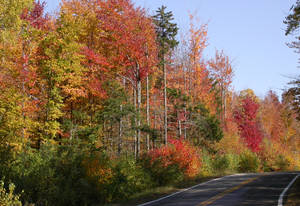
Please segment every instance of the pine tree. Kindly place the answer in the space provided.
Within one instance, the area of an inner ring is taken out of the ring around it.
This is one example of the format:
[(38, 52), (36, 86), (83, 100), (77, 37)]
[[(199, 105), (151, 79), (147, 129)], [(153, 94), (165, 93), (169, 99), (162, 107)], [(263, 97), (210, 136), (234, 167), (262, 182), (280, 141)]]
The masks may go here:
[(179, 43), (175, 38), (177, 34), (178, 30), (177, 24), (171, 22), (174, 20), (172, 12), (166, 12), (166, 8), (165, 6), (161, 6), (156, 12), (157, 14), (153, 16), (153, 19), (156, 26), (157, 35), (157, 39), (160, 47), (159, 55), (160, 63), (161, 68), (162, 66), (163, 74), (163, 79), (164, 85), (163, 83), (164, 91), (164, 141), (166, 145), (167, 143), (167, 79), (166, 66), (167, 62), (166, 59), (166, 55), (168, 55), (169, 51), (176, 47)]

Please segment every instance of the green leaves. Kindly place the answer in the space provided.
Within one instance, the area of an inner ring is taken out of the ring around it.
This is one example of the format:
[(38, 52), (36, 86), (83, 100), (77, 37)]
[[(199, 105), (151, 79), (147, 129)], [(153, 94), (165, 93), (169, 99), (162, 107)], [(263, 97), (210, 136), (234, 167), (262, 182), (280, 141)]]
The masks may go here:
[(189, 131), (189, 135), (193, 137), (198, 145), (202, 144), (206, 141), (217, 142), (215, 141), (220, 141), (223, 137), (223, 132), (220, 125), (220, 121), (205, 108), (203, 104), (198, 104), (198, 105), (194, 107), (189, 109), (190, 113), (190, 117), (191, 125), (192, 125)]
[(26, 9), (30, 9), (32, 6), (33, 0), (0, 0), (0, 26), (1, 30), (8, 30), (12, 29), (15, 30), (19, 30), (21, 25), (22, 25), (21, 15), (25, 8)]

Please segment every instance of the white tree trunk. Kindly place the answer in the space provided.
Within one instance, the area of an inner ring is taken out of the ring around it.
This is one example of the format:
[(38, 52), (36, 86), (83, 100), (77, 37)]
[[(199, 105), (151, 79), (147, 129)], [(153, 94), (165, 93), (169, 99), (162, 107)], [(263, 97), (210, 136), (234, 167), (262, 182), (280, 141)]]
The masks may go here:
[(168, 133), (167, 128), (167, 123), (168, 125), (167, 120), (167, 74), (165, 62), (163, 64), (164, 81), (164, 141), (165, 145), (167, 144), (168, 140), (167, 131)]
[[(121, 116), (119, 123), (119, 134), (118, 149), (118, 154), (120, 155), (121, 153), (123, 141), (123, 120)], [(127, 79), (123, 78), (123, 84), (124, 92), (126, 88), (125, 89), (126, 85), (126, 80)], [(120, 108), (121, 113), (123, 110), (123, 106), (121, 103)]]
[[(134, 120), (135, 118), (135, 128), (137, 125), (137, 118), (138, 120), (137, 115), (137, 100), (136, 102), (137, 96), (137, 89), (135, 88), (133, 89), (134, 95), (134, 106), (136, 114)], [(137, 130), (135, 130), (134, 144), (134, 148), (135, 158), (137, 158)]]
[[(147, 101), (146, 99), (147, 104), (146, 112), (147, 118), (146, 116), (147, 120), (147, 125), (150, 129), (150, 103), (149, 88), (149, 77), (147, 74), (146, 81), (146, 95)], [(148, 132), (147, 137), (147, 149), (149, 152), (150, 148), (150, 137)]]
[(141, 130), (140, 128), (141, 126), (141, 81), (140, 79), (137, 83), (137, 119), (138, 117), (137, 122), (137, 128), (138, 126), (137, 133), (137, 157), (139, 157), (140, 149)]

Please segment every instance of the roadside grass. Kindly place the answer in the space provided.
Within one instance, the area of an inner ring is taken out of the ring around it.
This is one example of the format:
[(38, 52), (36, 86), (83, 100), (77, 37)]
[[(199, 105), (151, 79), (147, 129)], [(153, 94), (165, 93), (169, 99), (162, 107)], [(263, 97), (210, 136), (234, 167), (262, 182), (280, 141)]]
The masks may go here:
[(112, 204), (108, 204), (105, 206), (130, 206), (137, 205), (150, 201), (163, 197), (168, 195), (182, 190), (207, 181), (220, 177), (221, 176), (210, 176), (206, 177), (197, 177), (199, 178), (185, 180), (181, 182), (172, 185), (153, 188), (144, 191), (131, 196), (131, 198), (125, 202), (123, 202)]
[(288, 206), (299, 206), (300, 204), (300, 177), (297, 178), (297, 179), (289, 190), (288, 195), (288, 197), (286, 203), (283, 205)]

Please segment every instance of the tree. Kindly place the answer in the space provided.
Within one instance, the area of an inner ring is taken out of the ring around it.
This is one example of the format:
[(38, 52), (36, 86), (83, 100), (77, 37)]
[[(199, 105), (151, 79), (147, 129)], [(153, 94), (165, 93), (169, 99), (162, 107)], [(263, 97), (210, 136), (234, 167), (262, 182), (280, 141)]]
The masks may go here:
[(282, 120), (283, 107), (278, 98), (278, 97), (275, 92), (274, 92), (270, 90), (265, 97), (261, 103), (260, 110), (260, 114), (262, 127), (264, 132), (264, 136), (270, 139), (273, 139), (277, 141), (283, 136), (284, 129), (283, 118)]
[[(284, 23), (288, 26), (287, 27), (285, 31), (285, 35), (290, 35), (298, 32), (299, 31), (300, 15), (300, 1), (298, 0), (297, 0), (295, 4), (290, 8), (291, 13), (287, 16), (283, 22)], [(295, 35), (296, 40), (291, 42), (291, 43), (286, 44), (291, 48), (293, 48), (297, 50), (294, 52), (300, 53), (300, 37), (297, 33), (297, 35)]]
[(2, 93), (0, 99), (3, 115), (2, 120), (8, 120), (1, 123), (5, 124), (8, 123), (8, 125), (13, 124), (11, 128), (7, 127), (9, 135), (13, 134), (14, 138), (22, 137), (21, 141), (24, 142), (30, 136), (34, 129), (38, 125), (37, 118), (38, 105), (37, 88), (35, 83), (37, 79), (35, 71), (36, 71), (36, 64), (35, 66), (37, 44), (41, 38), (41, 33), (43, 33), (44, 26), (48, 24), (48, 17), (44, 13), (44, 3), (31, 1), (17, 1), (0, 1), (0, 60), (0, 84)]
[[(297, 0), (295, 4), (291, 7), (290, 11), (292, 11), (292, 13), (287, 16), (284, 21), (284, 22), (287, 26), (286, 30), (285, 31), (285, 35), (290, 35), (294, 33), (299, 31), (300, 19), (300, 0)], [(288, 84), (295, 85), (289, 89), (284, 94), (285, 96), (289, 96), (293, 98), (294, 100), (293, 106), (294, 110), (298, 113), (298, 120), (300, 120), (300, 96), (299, 98), (300, 90), (300, 77), (299, 75), (296, 79)], [(298, 34), (296, 37), (296, 41), (291, 42), (293, 43), (288, 44), (289, 47), (294, 48), (295, 48), (297, 53), (299, 53), (300, 51), (300, 37)]]
[(49, 138), (56, 138), (60, 135), (65, 132), (72, 135), (72, 126), (67, 131), (63, 131), (62, 126), (65, 119), (71, 119), (73, 110), (73, 105), (77, 100), (86, 96), (85, 88), (83, 88), (85, 68), (82, 64), (84, 56), (81, 53), (82, 44), (78, 42), (78, 37), (76, 34), (76, 22), (71, 20), (69, 15), (62, 12), (55, 23), (55, 30), (45, 34), (43, 38), (40, 42), (37, 54), (38, 58), (37, 63), (38, 67), (37, 74), (40, 77), (39, 84), (41, 88), (44, 99), (44, 114), (41, 116), (44, 121), (43, 134)]
[[(80, 44), (84, 42), (85, 46), (82, 50), (82, 54), (86, 57), (82, 63), (87, 70), (86, 74), (86, 78), (88, 97), (85, 101), (86, 105), (90, 107), (86, 109), (90, 116), (94, 118), (96, 111), (102, 109), (104, 103), (109, 96), (104, 87), (104, 83), (108, 80), (115, 79), (122, 85), (128, 94), (133, 94), (132, 102), (136, 109), (136, 121), (133, 121), (134, 126), (130, 127), (135, 129), (136, 133), (135, 138), (135, 152), (138, 156), (140, 149), (142, 116), (142, 84), (145, 78), (155, 69), (154, 67), (157, 63), (157, 50), (155, 29), (151, 18), (147, 15), (145, 10), (139, 7), (137, 9), (130, 0), (119, 0), (115, 1), (111, 0), (106, 1), (88, 0), (71, 0), (63, 2), (62, 8), (63, 12), (69, 15), (76, 22), (81, 25), (76, 26)], [(122, 126), (120, 128), (119, 140), (122, 138)], [(123, 119), (119, 119), (119, 124), (122, 125)], [(97, 123), (91, 120), (91, 125)], [(119, 105), (121, 108), (126, 105)]]
[(261, 145), (262, 138), (262, 134), (260, 128), (259, 122), (257, 119), (258, 110), (260, 105), (256, 102), (254, 98), (248, 95), (246, 96), (240, 96), (241, 102), (241, 104), (235, 109), (234, 114), (234, 119), (238, 126), (241, 136), (244, 140), (246, 144), (253, 152), (257, 152), (261, 150), (260, 143)]
[(156, 11), (156, 15), (153, 16), (153, 19), (156, 26), (157, 38), (160, 48), (159, 53), (160, 65), (162, 68), (163, 72), (163, 76), (164, 106), (164, 143), (167, 144), (168, 133), (167, 106), (167, 75), (166, 66), (167, 62), (166, 59), (166, 55), (168, 55), (171, 49), (175, 48), (178, 44), (178, 42), (175, 38), (177, 34), (178, 30), (177, 24), (170, 22), (174, 20), (172, 12), (166, 12), (166, 6), (162, 6)]
[[(108, 12), (98, 11), (98, 18), (105, 22), (103, 25), (103, 30), (109, 34), (108, 38), (104, 38), (104, 42), (106, 40), (115, 52), (120, 55), (117, 61), (121, 63), (121, 67), (122, 69), (119, 74), (122, 78), (126, 78), (132, 85), (134, 96), (134, 104), (136, 108), (136, 126), (135, 153), (137, 158), (140, 152), (141, 130), (142, 125), (141, 121), (142, 115), (141, 109), (142, 103), (142, 82), (151, 71), (152, 68), (156, 65), (157, 51), (155, 39), (155, 31), (151, 19), (146, 14), (145, 10), (140, 8), (134, 8), (133, 4), (128, 0), (120, 1), (121, 2), (111, 1), (103, 2), (101, 9), (107, 9)], [(112, 41), (115, 44), (111, 44)]]
[(226, 100), (227, 92), (232, 81), (233, 75), (233, 71), (229, 57), (225, 55), (223, 51), (216, 51), (214, 59), (212, 59), (208, 62), (210, 69), (211, 72), (215, 81), (216, 81), (220, 95), (221, 102), (220, 115), (220, 120), (221, 120), (223, 124), (225, 124), (226, 112)]
[[(287, 25), (287, 27), (285, 31), (285, 35), (288, 35), (298, 30), (300, 21), (300, 1), (298, 0), (297, 0), (295, 4), (289, 10), (293, 12), (287, 16), (283, 22)], [(299, 37), (296, 38), (299, 39)]]
[(295, 151), (299, 150), (299, 142), (300, 144), (299, 137), (299, 131), (300, 126), (299, 115), (299, 109), (298, 111), (294, 109), (295, 101), (294, 96), (293, 96), (286, 92), (285, 91), (282, 95), (282, 104), (281, 117), (282, 123), (284, 126), (284, 134), (281, 138), (281, 142), (280, 142), (284, 147), (282, 148), (287, 149), (288, 149), (289, 144), (290, 146), (294, 145), (293, 149), (290, 148), (289, 150), (293, 150)]
[(182, 90), (174, 88), (167, 88), (168, 98), (170, 103), (169, 114), (169, 128), (174, 128), (175, 132), (177, 133), (173, 134), (173, 136), (178, 136), (180, 139), (182, 136), (182, 122), (186, 121), (185, 120), (185, 115), (186, 111), (185, 110), (188, 99), (187, 95), (183, 94)]
[[(108, 98), (103, 101), (103, 105), (101, 109), (97, 113), (97, 119), (102, 130), (102, 132), (109, 138), (102, 138), (102, 142), (104, 146), (112, 145), (111, 150), (113, 150), (115, 141), (110, 137), (119, 136), (119, 139), (117, 139), (117, 152), (119, 156), (124, 148), (122, 148), (123, 144), (123, 140), (119, 133), (121, 129), (122, 135), (126, 133), (125, 121), (120, 121), (125, 119), (125, 117), (129, 117), (135, 115), (133, 105), (131, 105), (129, 99), (127, 94), (126, 96), (125, 89), (116, 81), (111, 80), (104, 83), (103, 84), (108, 96)], [(115, 128), (114, 125), (118, 125), (119, 128)]]
[(209, 150), (209, 143), (214, 143), (220, 141), (223, 137), (223, 132), (221, 127), (220, 126), (220, 122), (216, 117), (215, 115), (210, 114), (210, 110), (206, 109), (204, 105), (200, 103), (196, 104), (198, 105), (194, 105), (187, 109), (189, 110), (190, 116), (189, 122), (190, 126), (188, 132), (188, 133), (191, 139), (193, 139), (195, 144), (203, 146), (208, 148)]
[(298, 122), (299, 120), (300, 122), (300, 75), (298, 78), (293, 81), (292, 81), (288, 84), (293, 85), (293, 86), (283, 93), (284, 100), (285, 99), (289, 99), (290, 101), (290, 105), (293, 110), (294, 110), (297, 115)]
[[(186, 76), (186, 81), (188, 94), (192, 97), (192, 102), (194, 103), (200, 101), (207, 103), (209, 102), (207, 95), (211, 87), (209, 80), (208, 75), (209, 74), (203, 59), (203, 52), (207, 45), (207, 25), (195, 26), (194, 19), (196, 18), (190, 14), (190, 26), (188, 36), (189, 36), (188, 41), (188, 54), (189, 62), (187, 67)], [(198, 23), (198, 19), (197, 21), (196, 23)]]

